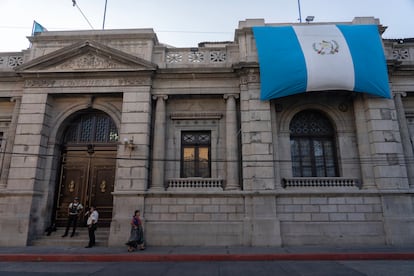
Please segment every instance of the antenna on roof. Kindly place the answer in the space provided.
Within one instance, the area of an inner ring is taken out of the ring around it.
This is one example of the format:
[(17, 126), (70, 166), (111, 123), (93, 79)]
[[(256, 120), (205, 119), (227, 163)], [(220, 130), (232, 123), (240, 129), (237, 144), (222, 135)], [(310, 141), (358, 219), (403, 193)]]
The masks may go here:
[(93, 27), (82, 11), (78, 5), (77, 6), (76, 0), (72, 0), (73, 6), (74, 7), (76, 6), (84, 18), (92, 29), (94, 29)]
[(105, 6), (104, 10), (103, 23), (102, 28), (104, 31), (105, 25), (106, 12), (107, 4), (107, 0), (105, 0)]

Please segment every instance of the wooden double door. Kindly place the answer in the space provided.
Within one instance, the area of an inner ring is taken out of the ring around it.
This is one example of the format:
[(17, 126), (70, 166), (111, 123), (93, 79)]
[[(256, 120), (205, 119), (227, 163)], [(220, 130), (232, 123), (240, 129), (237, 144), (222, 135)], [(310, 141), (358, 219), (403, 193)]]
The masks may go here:
[(67, 222), (68, 212), (68, 205), (73, 201), (74, 197), (79, 197), (79, 201), (83, 205), (84, 209), (79, 219), (81, 225), (86, 211), (93, 205), (99, 213), (99, 217), (98, 226), (109, 226), (112, 218), (113, 202), (113, 198), (112, 193), (114, 189), (116, 158), (116, 148), (92, 147), (87, 146), (87, 150), (83, 147), (68, 148), (62, 156), (61, 175), (59, 183), (57, 201), (55, 215), (55, 221), (58, 226), (65, 226)]

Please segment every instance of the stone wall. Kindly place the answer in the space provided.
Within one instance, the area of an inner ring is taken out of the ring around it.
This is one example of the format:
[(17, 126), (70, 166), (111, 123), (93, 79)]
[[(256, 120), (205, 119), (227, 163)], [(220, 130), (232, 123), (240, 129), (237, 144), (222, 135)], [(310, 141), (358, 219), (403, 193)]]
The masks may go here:
[(148, 244), (159, 246), (167, 244), (173, 246), (198, 245), (202, 246), (221, 245), (239, 245), (243, 243), (243, 224), (245, 212), (244, 200), (242, 196), (208, 195), (193, 194), (185, 195), (176, 194), (164, 195), (154, 195), (146, 196), (145, 203), (145, 210), (144, 214), (145, 220), (146, 237)]
[(281, 226), (283, 245), (353, 245), (384, 244), (386, 239), (382, 219), (382, 208), (381, 197), (378, 195), (344, 194), (345, 195), (323, 195), (281, 196), (277, 198), (277, 213), (280, 220)]

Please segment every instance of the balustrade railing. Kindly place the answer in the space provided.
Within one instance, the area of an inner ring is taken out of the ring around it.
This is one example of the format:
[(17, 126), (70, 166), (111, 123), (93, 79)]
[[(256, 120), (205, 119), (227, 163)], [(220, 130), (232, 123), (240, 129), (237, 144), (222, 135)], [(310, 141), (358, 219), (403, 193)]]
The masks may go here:
[(167, 181), (168, 185), (167, 189), (170, 190), (223, 190), (223, 181), (222, 179), (210, 178), (173, 178), (175, 179), (170, 179)]
[(311, 178), (303, 177), (294, 177), (290, 178), (284, 178), (282, 184), (283, 188), (302, 187), (356, 187), (361, 188), (361, 184), (359, 180), (353, 178), (331, 177), (309, 177)]
[(0, 53), (0, 70), (10, 70), (10, 71), (17, 66), (23, 64), (23, 54), (18, 52), (16, 53)]

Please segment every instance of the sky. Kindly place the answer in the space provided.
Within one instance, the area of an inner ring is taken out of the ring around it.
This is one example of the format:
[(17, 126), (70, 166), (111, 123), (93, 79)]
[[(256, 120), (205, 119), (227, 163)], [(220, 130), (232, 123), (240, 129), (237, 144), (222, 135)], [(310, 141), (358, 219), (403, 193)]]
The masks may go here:
[(237, 29), (239, 22), (247, 19), (262, 18), (268, 23), (298, 23), (300, 16), (304, 23), (306, 16), (315, 16), (314, 22), (350, 22), (354, 17), (363, 16), (372, 16), (380, 19), (381, 24), (388, 27), (382, 38), (414, 38), (414, 0), (210, 0), (206, 1), (184, 0), (76, 0), (77, 5), (73, 6), (72, 0), (0, 0), (0, 52), (8, 52), (19, 51), (29, 48), (30, 44), (27, 37), (31, 35), (34, 20), (50, 31), (58, 31), (73, 30), (151, 28), (156, 32), (159, 42), (178, 47), (195, 47), (199, 42), (210, 41), (233, 41), (235, 29)]

